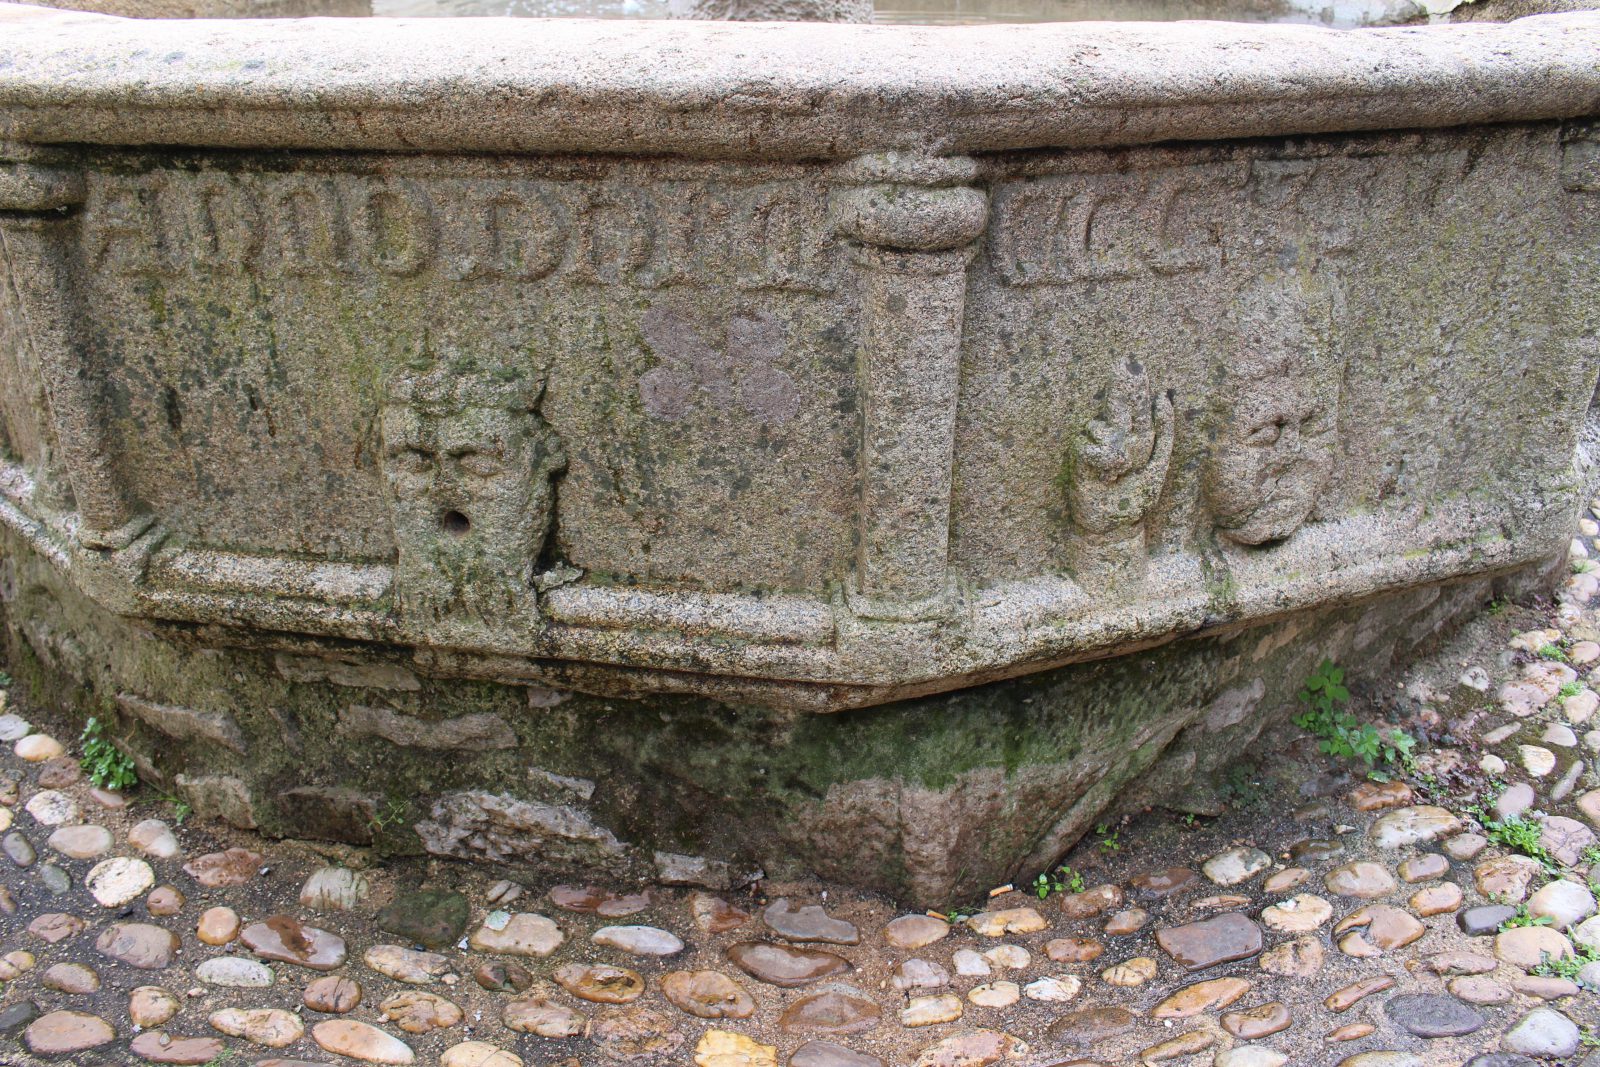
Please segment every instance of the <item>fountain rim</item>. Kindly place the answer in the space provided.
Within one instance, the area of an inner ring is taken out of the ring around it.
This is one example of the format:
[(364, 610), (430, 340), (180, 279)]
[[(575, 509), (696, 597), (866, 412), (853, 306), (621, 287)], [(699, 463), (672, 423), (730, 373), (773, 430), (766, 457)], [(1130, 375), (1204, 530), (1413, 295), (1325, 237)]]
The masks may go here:
[(14, 144), (537, 154), (669, 155), (693, 158), (828, 161), (894, 150), (938, 156), (1049, 148), (1104, 148), (1169, 142), (1567, 119), (1600, 114), (1600, 11), (1537, 15), (1510, 22), (1338, 30), (1302, 25), (1207, 22), (1034, 24), (945, 27), (521, 18), (144, 20), (0, 3), (0, 139)]

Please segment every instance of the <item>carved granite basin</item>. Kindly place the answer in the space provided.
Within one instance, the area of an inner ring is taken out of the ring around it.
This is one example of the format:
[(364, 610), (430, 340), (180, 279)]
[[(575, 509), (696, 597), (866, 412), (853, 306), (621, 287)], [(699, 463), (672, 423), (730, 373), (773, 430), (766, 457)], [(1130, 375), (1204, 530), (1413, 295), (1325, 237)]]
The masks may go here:
[[(7, 618), (15, 655), (115, 702), (144, 769), (242, 825), (359, 839), (390, 832), (363, 814), (402, 795), (424, 827), (387, 843), (509, 862), (649, 863), (656, 849), (815, 869), (931, 900), (1049, 856), (1219, 700), (1274, 706), (1322, 651), (1379, 647), (1380, 620), (1450, 617), (1504, 576), (1532, 573), (1562, 549), (1593, 477), (1585, 459), (1600, 352), (1600, 14), (1567, 13), (1496, 24), (1357, 31), (1212, 23), (948, 28), (506, 20), (140, 21), (0, 6), (0, 363)], [(842, 855), (835, 836), (871, 824), (884, 840), (874, 859)], [(966, 745), (999, 730), (1024, 739), (1025, 756)], [(958, 828), (937, 848), (912, 823)], [(302, 776), (300, 794), (261, 787)]]

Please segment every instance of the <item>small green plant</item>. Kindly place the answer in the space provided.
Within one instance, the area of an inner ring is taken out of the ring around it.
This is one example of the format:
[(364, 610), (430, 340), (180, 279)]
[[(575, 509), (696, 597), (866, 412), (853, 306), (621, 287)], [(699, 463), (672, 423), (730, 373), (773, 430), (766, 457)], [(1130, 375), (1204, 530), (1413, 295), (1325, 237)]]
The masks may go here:
[(1577, 981), (1579, 973), (1589, 964), (1600, 961), (1600, 953), (1587, 945), (1574, 943), (1574, 954), (1566, 957), (1553, 957), (1547, 952), (1541, 952), (1541, 961), (1532, 972), (1540, 976), (1561, 978), (1571, 981)]
[(1561, 698), (1568, 698), (1578, 695), (1584, 688), (1582, 684), (1576, 681), (1570, 681), (1562, 684), (1559, 689), (1558, 694)]
[(12, 677), (8, 672), (0, 671), (0, 688), (9, 688), (12, 684)]
[(1512, 929), (1527, 927), (1547, 926), (1552, 924), (1553, 920), (1550, 916), (1532, 916), (1525, 905), (1518, 905), (1515, 915), (1503, 922), (1499, 928), (1501, 932)]
[(1497, 617), (1504, 614), (1509, 608), (1509, 601), (1502, 599), (1494, 599), (1489, 602), (1485, 609), (1485, 613), (1491, 617)]
[(1179, 822), (1185, 830), (1194, 830), (1197, 826), (1197, 816), (1192, 812), (1188, 812), (1179, 817)]
[(1099, 823), (1095, 828), (1095, 833), (1098, 838), (1098, 845), (1101, 850), (1107, 852), (1114, 852), (1120, 850), (1119, 831), (1112, 830), (1107, 823)]
[(1582, 574), (1594, 570), (1596, 566), (1595, 562), (1586, 558), (1574, 560), (1571, 565), (1571, 569), (1574, 574)]
[(374, 827), (375, 831), (380, 833), (392, 826), (400, 824), (406, 819), (407, 813), (406, 805), (402, 801), (391, 798), (383, 811), (374, 813), (369, 819), (370, 824)]
[(1537, 655), (1543, 659), (1560, 662), (1567, 662), (1568, 656), (1564, 649), (1558, 644), (1550, 642), (1542, 645), (1538, 648)]
[(131, 759), (115, 747), (105, 734), (104, 724), (96, 717), (90, 717), (80, 737), (83, 753), (80, 765), (95, 785), (102, 788), (120, 791), (134, 786), (138, 781), (137, 773)]
[(1309, 678), (1297, 698), (1305, 709), (1294, 717), (1295, 724), (1320, 738), (1319, 747), (1326, 754), (1338, 757), (1359, 758), (1368, 768), (1369, 777), (1382, 781), (1389, 780), (1389, 773), (1378, 766), (1398, 767), (1407, 771), (1414, 769), (1413, 751), (1417, 740), (1402, 728), (1381, 731), (1370, 723), (1363, 723), (1344, 708), (1351, 695), (1343, 683), (1345, 672), (1325, 658)]
[(957, 906), (945, 910), (942, 914), (946, 921), (953, 925), (961, 923), (980, 913), (979, 909), (967, 906)]
[(1596, 1033), (1593, 1027), (1585, 1026), (1580, 1031), (1579, 1039), (1582, 1046), (1590, 1048), (1600, 1047), (1600, 1034)]
[(1591, 868), (1600, 863), (1600, 844), (1587, 846), (1581, 854), (1580, 862), (1580, 866), (1587, 868)]
[(1496, 821), (1479, 807), (1468, 807), (1468, 811), (1483, 825), (1485, 834), (1491, 841), (1535, 859), (1551, 871), (1559, 870), (1559, 865), (1542, 844), (1542, 828), (1539, 822), (1519, 814), (1510, 815), (1503, 820)]
[(1038, 874), (1032, 886), (1039, 899), (1044, 900), (1054, 893), (1076, 893), (1084, 891), (1084, 880), (1081, 874), (1068, 865), (1060, 865), (1052, 872)]

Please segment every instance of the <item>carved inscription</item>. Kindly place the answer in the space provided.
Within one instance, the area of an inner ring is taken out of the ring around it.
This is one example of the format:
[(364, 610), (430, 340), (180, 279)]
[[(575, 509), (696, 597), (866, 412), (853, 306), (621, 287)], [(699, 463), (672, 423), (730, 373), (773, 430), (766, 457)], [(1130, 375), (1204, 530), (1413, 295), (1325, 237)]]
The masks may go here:
[(471, 359), (445, 357), (428, 366), (399, 372), (389, 383), (381, 424), (385, 479), (389, 491), (397, 555), (394, 586), (396, 607), (407, 626), (467, 620), (492, 627), (531, 619), (534, 613), (533, 571), (552, 523), (555, 503), (554, 478), (567, 464), (562, 444), (537, 411), (543, 385), (510, 368), (482, 365)]
[(1220, 263), (1220, 239), (1207, 220), (1206, 201), (1237, 181), (1218, 173), (1172, 169), (1126, 173), (1053, 175), (1006, 184), (995, 192), (990, 250), (991, 262), (1004, 283), (1015, 286), (1040, 286), (1182, 274), (1210, 269)]
[(243, 273), (273, 278), (319, 275), (389, 278), (425, 277), (463, 282), (555, 280), (577, 285), (659, 289), (717, 278), (743, 289), (824, 293), (834, 290), (837, 263), (821, 185), (796, 180), (746, 184), (654, 180), (638, 184), (616, 179), (496, 179), (157, 171), (140, 175), (103, 176), (91, 191), (83, 235), (86, 258), (96, 269), (132, 274), (174, 275), (189, 271)]

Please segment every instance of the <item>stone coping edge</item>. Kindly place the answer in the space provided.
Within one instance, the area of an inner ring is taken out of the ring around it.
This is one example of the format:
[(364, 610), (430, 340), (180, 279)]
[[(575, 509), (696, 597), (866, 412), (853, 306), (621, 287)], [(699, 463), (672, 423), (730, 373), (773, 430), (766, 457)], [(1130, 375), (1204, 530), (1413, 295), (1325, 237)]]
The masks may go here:
[(521, 153), (671, 154), (691, 157), (837, 160), (889, 149), (938, 155), (1572, 118), (1600, 114), (1600, 11), (1542, 15), (1509, 22), (1350, 30), (1211, 22), (928, 27), (474, 18), (454, 19), (139, 20), (0, 3), (0, 136), (15, 143)]

